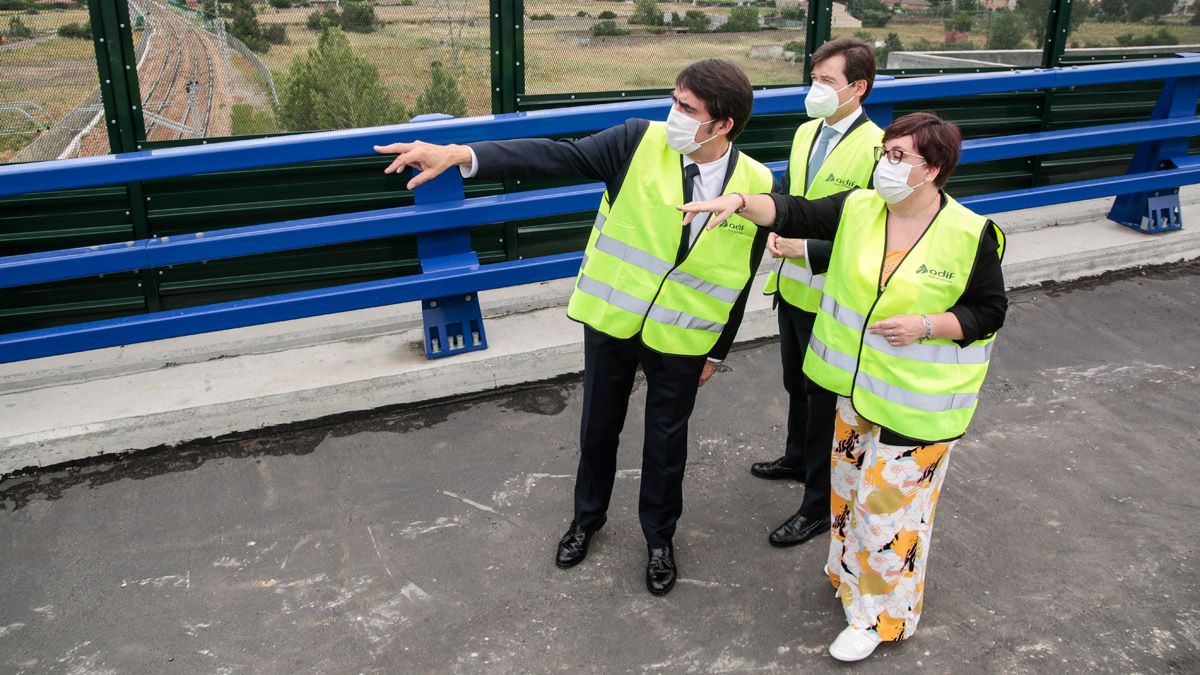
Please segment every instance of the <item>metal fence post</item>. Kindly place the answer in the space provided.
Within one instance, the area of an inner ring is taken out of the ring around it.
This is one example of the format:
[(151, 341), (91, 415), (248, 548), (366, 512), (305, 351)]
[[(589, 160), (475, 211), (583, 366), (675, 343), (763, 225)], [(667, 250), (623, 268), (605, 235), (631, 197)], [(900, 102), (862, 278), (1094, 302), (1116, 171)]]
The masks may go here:
[[(123, 0), (89, 0), (88, 4), (94, 39), (99, 80), (110, 149), (114, 154), (139, 151), (146, 135), (138, 81), (137, 66), (127, 2)], [(146, 200), (141, 183), (127, 184), (128, 211), (134, 239), (145, 239), (151, 236), (147, 215)], [(162, 309), (157, 277), (152, 270), (140, 270), (140, 283), (147, 311), (157, 311)]]
[(1048, 68), (1057, 67), (1064, 52), (1069, 36), (1069, 30), (1072, 6), (1072, 0), (1052, 0), (1042, 47), (1043, 49), (1042, 66)]
[[(470, 292), (465, 294), (423, 299), (422, 306), (426, 357), (432, 359), (487, 348), (486, 336), (477, 293)], [(417, 235), (419, 261), (423, 274), (452, 271), (477, 271), (480, 265), (478, 257), (472, 246), (469, 228), (462, 227)], [(414, 200), (417, 205), (463, 200), (465, 196), (461, 172), (455, 167), (413, 190)], [(429, 114), (412, 118), (413, 123), (453, 118), (443, 114)]]
[[(1155, 233), (1181, 229), (1178, 188), (1117, 196), (1108, 215), (1111, 220), (1142, 232)], [(1155, 120), (1195, 116), (1200, 94), (1200, 78), (1189, 77), (1166, 80), (1150, 119)], [(1178, 138), (1169, 140), (1140, 143), (1136, 148), (1126, 174), (1150, 172), (1165, 167), (1174, 159), (1183, 159), (1188, 153), (1189, 138)], [(1200, 54), (1179, 54), (1185, 58), (1200, 58)]]
[(524, 20), (522, 0), (491, 0), (490, 5), (491, 24), (492, 102), (492, 113), (516, 112), (518, 105), (518, 98), (523, 92), (523, 26)]
[(804, 83), (810, 83), (812, 66), (811, 57), (814, 51), (831, 38), (832, 0), (810, 0), (808, 5), (807, 26), (805, 37), (804, 72)]
[(111, 152), (116, 153), (136, 151), (138, 142), (145, 136), (142, 117), (139, 111), (140, 103), (132, 35), (127, 6), (123, 0), (88, 0), (102, 101)]

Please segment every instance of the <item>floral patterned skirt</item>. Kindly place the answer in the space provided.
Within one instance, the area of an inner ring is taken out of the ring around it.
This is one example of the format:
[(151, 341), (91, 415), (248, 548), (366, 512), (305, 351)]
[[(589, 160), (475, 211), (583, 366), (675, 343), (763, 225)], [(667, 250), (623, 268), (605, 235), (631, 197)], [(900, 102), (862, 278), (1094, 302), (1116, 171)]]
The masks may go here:
[(831, 464), (831, 536), (827, 572), (842, 601), (848, 625), (876, 632), (882, 641), (897, 641), (910, 637), (916, 629), (922, 612), (925, 574), (938, 495), (947, 471), (949, 454), (956, 441), (919, 446), (898, 446), (879, 443), (881, 429), (858, 416), (849, 399), (839, 396)]

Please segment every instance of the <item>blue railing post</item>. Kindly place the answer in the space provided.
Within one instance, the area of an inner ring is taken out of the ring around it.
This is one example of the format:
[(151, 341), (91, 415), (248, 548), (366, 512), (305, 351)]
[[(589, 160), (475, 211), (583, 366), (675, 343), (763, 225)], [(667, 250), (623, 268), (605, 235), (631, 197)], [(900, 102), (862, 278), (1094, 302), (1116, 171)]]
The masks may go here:
[[(487, 344), (477, 292), (423, 299), (422, 306), (426, 358), (433, 359), (486, 348)], [(471, 244), (469, 228), (462, 227), (417, 235), (418, 252), (422, 273), (454, 271), (477, 271), (480, 265), (478, 257)], [(419, 205), (465, 200), (465, 194), (462, 176), (458, 168), (452, 168), (436, 178), (414, 189), (414, 201)], [(451, 119), (450, 115), (430, 114), (413, 118), (412, 122), (418, 122)]]
[[(1117, 196), (1108, 217), (1112, 220), (1142, 232), (1157, 233), (1181, 229), (1181, 207), (1177, 188)], [(1186, 77), (1166, 80), (1150, 119), (1155, 120), (1195, 116), (1200, 88), (1200, 77)], [(1141, 173), (1167, 168), (1171, 160), (1187, 156), (1189, 139), (1185, 137), (1157, 141), (1143, 142), (1137, 146), (1127, 173)], [(1181, 58), (1200, 58), (1200, 54), (1181, 54)]]
[[(873, 103), (869, 97), (867, 102), (863, 104), (869, 118), (880, 128), (884, 128), (892, 122), (894, 117), (894, 108), (892, 102)], [(873, 87), (885, 82), (891, 81), (896, 79), (894, 76), (881, 74), (877, 74), (874, 82)]]

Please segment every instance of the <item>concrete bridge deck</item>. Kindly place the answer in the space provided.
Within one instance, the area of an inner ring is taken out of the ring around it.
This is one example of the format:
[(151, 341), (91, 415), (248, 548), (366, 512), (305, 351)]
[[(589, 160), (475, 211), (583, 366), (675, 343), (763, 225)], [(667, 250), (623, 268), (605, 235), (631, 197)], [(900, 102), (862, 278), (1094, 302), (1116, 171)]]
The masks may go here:
[[(821, 570), (825, 547), (815, 541), (790, 551), (770, 548), (765, 535), (800, 502), (799, 485), (757, 481), (748, 464), (779, 453), (785, 409), (775, 342), (741, 348), (700, 396), (692, 428), (685, 512), (677, 538), (681, 583), (665, 599), (649, 596), (641, 581), (645, 555), (636, 516), (642, 393), (631, 407), (612, 512), (587, 561), (569, 572), (552, 566), (552, 548), (568, 519), (579, 410), (579, 379), (572, 377), (442, 403), (377, 410), (8, 477), (0, 485), (0, 673), (28, 673), (823, 672), (839, 668), (824, 652), (844, 620)], [(924, 619), (912, 641), (881, 647), (862, 672), (1197, 672), (1200, 668), (1200, 502), (1195, 485), (1200, 468), (1200, 262), (1108, 275), (1104, 279), (1016, 291), (977, 420), (954, 456), (939, 511)]]

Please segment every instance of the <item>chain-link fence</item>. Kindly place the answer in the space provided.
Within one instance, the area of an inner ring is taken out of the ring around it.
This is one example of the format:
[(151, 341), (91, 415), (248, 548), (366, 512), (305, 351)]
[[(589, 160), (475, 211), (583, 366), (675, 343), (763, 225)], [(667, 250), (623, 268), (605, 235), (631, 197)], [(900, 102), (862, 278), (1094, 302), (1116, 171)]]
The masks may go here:
[(221, 50), (217, 63), (212, 105), (213, 115), (209, 135), (233, 135), (346, 128), (399, 123), (422, 113), (441, 112), (457, 116), (491, 113), (488, 3), (484, 0), (388, 0), (384, 2), (341, 2), (337, 0), (273, 0), (268, 4), (238, 0), (232, 3), (200, 7), (209, 25), (227, 34), (229, 49)]
[(800, 83), (802, 74), (807, 3), (794, 0), (689, 0), (685, 2), (661, 2), (642, 0), (632, 3), (579, 0), (525, 0), (524, 44), (527, 63), (525, 71), (525, 93), (534, 95), (573, 92), (621, 91), (672, 88), (676, 73), (689, 63), (700, 59), (716, 57), (730, 59), (745, 69), (755, 85)]
[[(895, 4), (884, 0), (850, 0), (844, 5), (834, 3), (833, 37), (859, 36), (874, 43), (880, 67), (895, 71), (948, 71), (1017, 67), (1038, 67), (1043, 65), (1043, 46), (1047, 30), (1052, 30), (1053, 0), (903, 0)], [(1200, 42), (1200, 30), (1194, 4), (1184, 0), (1106, 0), (1104, 2), (1072, 2), (1067, 53), (1086, 58), (1089, 54), (1103, 60), (1119, 59), (1123, 49), (1133, 58), (1140, 58), (1138, 52), (1161, 51), (1163, 45), (1188, 45)]]
[[(103, 117), (89, 15), (86, 5), (67, 2), (38, 2), (34, 0), (0, 0), (0, 162), (33, 161), (75, 156), (81, 136)], [(100, 151), (107, 152), (107, 142)]]

